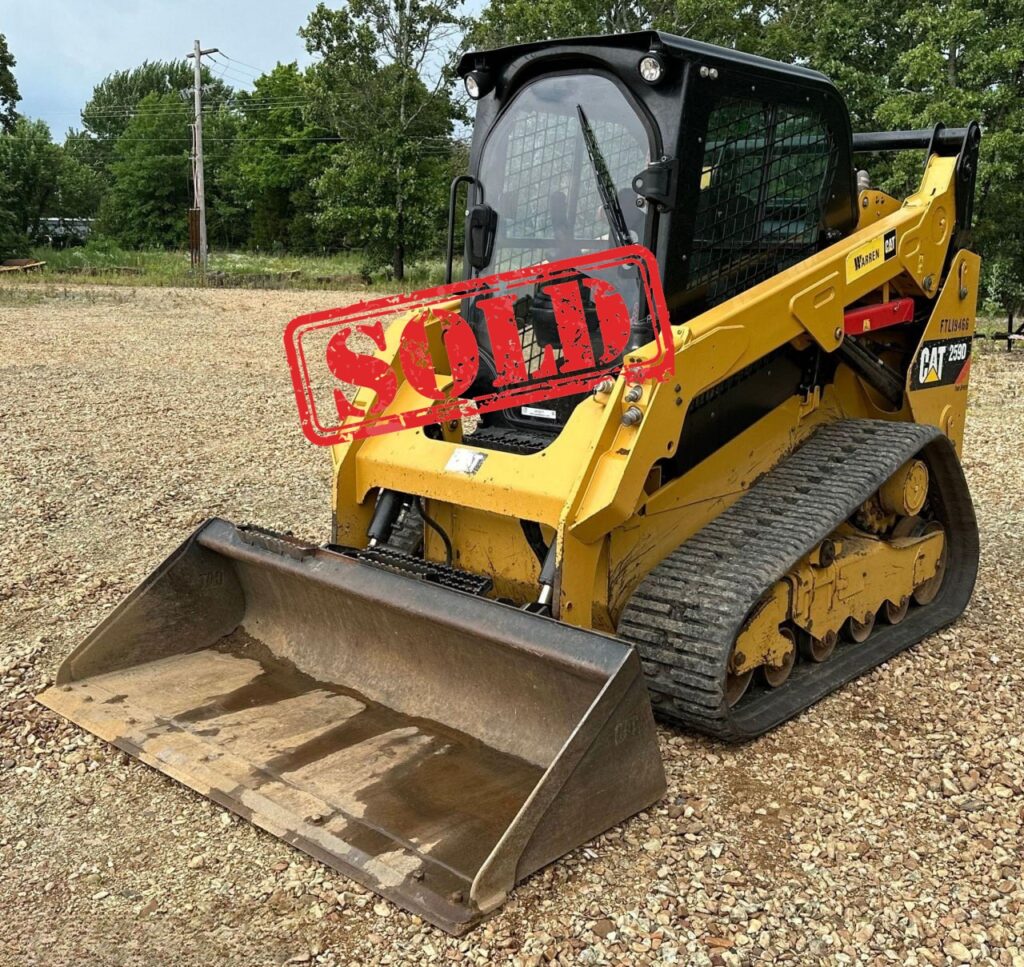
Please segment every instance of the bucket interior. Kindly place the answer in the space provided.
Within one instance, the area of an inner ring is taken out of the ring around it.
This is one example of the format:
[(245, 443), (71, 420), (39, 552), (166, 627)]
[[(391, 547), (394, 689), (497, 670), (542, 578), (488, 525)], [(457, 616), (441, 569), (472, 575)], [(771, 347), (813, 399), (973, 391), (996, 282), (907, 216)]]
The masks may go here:
[[(112, 743), (456, 933), (481, 915), (469, 899), (475, 878), (502, 843), (623, 662), (623, 645), (508, 608), (382, 571), (323, 550), (297, 559), (248, 545), (233, 526), (216, 520), (161, 567), (71, 655), (43, 702)], [(568, 835), (559, 829), (548, 852)]]

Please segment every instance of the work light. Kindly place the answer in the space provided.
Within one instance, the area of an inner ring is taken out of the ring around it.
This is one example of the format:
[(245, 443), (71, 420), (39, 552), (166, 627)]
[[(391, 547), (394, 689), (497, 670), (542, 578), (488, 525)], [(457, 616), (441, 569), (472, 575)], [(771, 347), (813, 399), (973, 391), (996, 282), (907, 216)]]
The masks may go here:
[(664, 71), (664, 66), (660, 57), (654, 53), (649, 53), (642, 58), (639, 63), (639, 72), (643, 80), (650, 84), (656, 84), (662, 79)]
[(467, 74), (464, 81), (466, 92), (474, 101), (488, 94), (493, 86), (493, 80), (490, 74), (486, 71), (474, 70)]

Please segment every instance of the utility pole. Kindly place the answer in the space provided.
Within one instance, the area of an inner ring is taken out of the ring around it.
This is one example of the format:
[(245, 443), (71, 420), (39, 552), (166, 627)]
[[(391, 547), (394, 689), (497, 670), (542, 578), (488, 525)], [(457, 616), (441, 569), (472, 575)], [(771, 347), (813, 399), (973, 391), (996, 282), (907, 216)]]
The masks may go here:
[(199, 254), (201, 270), (205, 275), (208, 262), (207, 237), (205, 202), (202, 122), (202, 85), (201, 62), (202, 56), (220, 52), (217, 48), (203, 50), (198, 39), (194, 43), (194, 52), (186, 56), (194, 59), (194, 106), (195, 112), (194, 135), (194, 174), (195, 204), (198, 211), (199, 233)]

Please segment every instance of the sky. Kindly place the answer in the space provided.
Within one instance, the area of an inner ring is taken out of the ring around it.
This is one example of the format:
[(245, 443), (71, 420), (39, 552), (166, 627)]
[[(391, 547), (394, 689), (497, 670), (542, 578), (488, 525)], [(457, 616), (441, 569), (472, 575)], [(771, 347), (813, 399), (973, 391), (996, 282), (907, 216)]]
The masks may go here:
[(97, 83), (113, 71), (138, 65), (145, 60), (168, 60), (182, 57), (192, 50), (195, 39), (200, 39), (204, 48), (218, 47), (233, 59), (208, 64), (213, 72), (237, 88), (250, 88), (252, 76), (272, 68), (278, 62), (310, 63), (298, 33), (316, 0), (122, 0), (0, 0), (0, 28), (17, 63), (14, 71), (22, 97), (17, 109), (21, 114), (48, 122), (55, 140), (62, 141), (68, 128), (80, 126), (80, 111)]

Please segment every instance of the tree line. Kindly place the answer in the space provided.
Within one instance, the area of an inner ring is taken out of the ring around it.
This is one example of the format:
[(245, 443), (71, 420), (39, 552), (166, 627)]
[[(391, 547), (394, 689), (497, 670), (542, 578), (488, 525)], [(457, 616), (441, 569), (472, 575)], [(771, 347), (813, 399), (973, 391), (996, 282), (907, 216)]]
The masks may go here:
[[(1024, 0), (917, 0), (907, 5), (875, 0), (548, 0), (494, 0), (475, 18), (459, 15), (457, 5), (429, 0), (349, 0), (335, 8), (319, 2), (299, 32), (313, 60), (307, 69), (284, 63), (254, 78), (250, 91), (232, 88), (246, 69), (228, 58), (204, 65), (203, 89), (209, 235), (212, 246), (302, 252), (359, 251), (371, 268), (389, 264), (400, 279), (407, 259), (439, 252), (445, 228), (448, 183), (466, 164), (465, 130), (471, 111), (452, 69), (460, 51), (550, 38), (620, 32), (651, 27), (821, 70), (832, 78), (848, 102), (855, 130), (959, 126), (978, 118), (984, 131), (976, 201), (976, 246), (986, 258), (990, 295), (1019, 301), (1024, 257)], [(150, 62), (115, 73), (98, 84), (82, 112), (82, 124), (55, 145), (45, 124), (18, 116), (14, 60), (0, 36), (0, 165), (0, 248), (36, 231), (40, 216), (95, 217), (97, 230), (126, 246), (184, 247), (187, 235), (184, 213), (191, 204), (191, 63)], [(881, 186), (901, 193), (919, 177), (921, 158), (904, 154), (872, 170)]]

